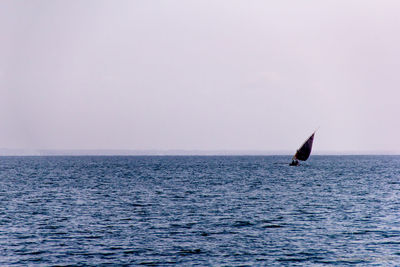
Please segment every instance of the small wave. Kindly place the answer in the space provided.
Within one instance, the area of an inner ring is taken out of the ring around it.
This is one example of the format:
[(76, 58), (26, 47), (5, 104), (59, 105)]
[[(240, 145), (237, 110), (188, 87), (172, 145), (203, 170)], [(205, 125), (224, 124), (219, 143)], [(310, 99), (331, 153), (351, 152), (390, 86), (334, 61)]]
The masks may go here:
[(102, 252), (98, 253), (95, 253), (103, 257), (113, 256), (114, 255), (118, 255), (116, 253), (112, 252)]
[(34, 239), (38, 237), (34, 235), (17, 235), (16, 238), (21, 240), (28, 239)]
[(180, 224), (174, 223), (169, 226), (173, 228), (179, 228), (190, 229), (197, 223), (192, 223)]
[(40, 229), (44, 229), (53, 230), (61, 228), (61, 226), (57, 225), (45, 225), (45, 226), (40, 228)]
[(311, 259), (307, 258), (278, 258), (277, 261), (282, 262), (303, 262), (308, 261)]
[(261, 227), (263, 228), (282, 228), (283, 226), (282, 225), (274, 224), (268, 224), (270, 225), (265, 225)]
[(147, 205), (146, 204), (136, 203), (131, 203), (130, 205), (134, 207), (146, 207)]
[(138, 255), (143, 252), (139, 250), (124, 250), (123, 253), (129, 255)]
[(22, 255), (40, 255), (46, 253), (43, 251), (24, 251), (22, 252), (22, 251), (18, 253), (17, 251), (17, 254)]
[(149, 261), (146, 261), (138, 263), (139, 265), (154, 266), (158, 266), (160, 263), (159, 262)]
[[(385, 242), (380, 242), (376, 244), (383, 245), (400, 245), (400, 241), (387, 241)], [(400, 256), (400, 251), (399, 254)]]
[(185, 255), (198, 254), (202, 253), (201, 249), (181, 249), (179, 252), (179, 254), (185, 256)]
[(82, 256), (91, 257), (95, 254), (89, 252), (83, 251), (67, 251), (64, 253), (68, 256)]
[(91, 235), (89, 236), (80, 236), (79, 239), (99, 239), (103, 238), (103, 236), (95, 235)]
[(357, 264), (370, 263), (372, 259), (370, 258), (360, 258), (354, 257), (356, 258), (339, 258), (330, 260), (324, 259), (315, 260), (314, 262), (317, 263), (327, 264), (338, 265), (347, 264), (345, 265), (352, 264)]
[(387, 234), (382, 231), (378, 230), (357, 230), (359, 231), (346, 232), (343, 234), (348, 235), (358, 235), (375, 234), (385, 235)]
[(118, 250), (122, 250), (125, 248), (121, 247), (109, 247), (108, 250), (113, 250), (111, 251)]
[(254, 224), (249, 221), (237, 221), (232, 225), (235, 227), (244, 227), (253, 225)]
[(171, 265), (175, 265), (178, 263), (175, 261), (167, 261), (163, 262), (151, 261), (142, 261), (144, 262), (139, 262), (138, 265), (153, 266), (160, 266)]

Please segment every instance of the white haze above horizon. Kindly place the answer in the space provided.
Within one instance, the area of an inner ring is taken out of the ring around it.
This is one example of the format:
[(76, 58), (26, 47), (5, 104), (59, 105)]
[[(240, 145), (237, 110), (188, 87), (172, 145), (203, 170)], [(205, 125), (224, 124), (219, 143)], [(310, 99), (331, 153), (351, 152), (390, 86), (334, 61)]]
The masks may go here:
[(400, 151), (399, 89), (400, 79), (400, 1), (359, 1), (325, 1), (171, 1), (7, 1), (0, 2), (0, 148), (35, 149), (242, 150), (295, 151), (308, 136), (319, 127), (315, 138), (314, 151)]

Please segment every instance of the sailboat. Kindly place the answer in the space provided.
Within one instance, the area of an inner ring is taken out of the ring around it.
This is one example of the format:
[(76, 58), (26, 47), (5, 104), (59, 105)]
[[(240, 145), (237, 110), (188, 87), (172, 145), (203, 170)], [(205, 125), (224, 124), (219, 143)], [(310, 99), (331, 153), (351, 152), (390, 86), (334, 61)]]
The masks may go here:
[(299, 164), (299, 160), (304, 161), (306, 161), (309, 157), (311, 153), (313, 143), (315, 132), (303, 143), (303, 144), (296, 152), (292, 159), (292, 161), (290, 164), (290, 166), (298, 166)]

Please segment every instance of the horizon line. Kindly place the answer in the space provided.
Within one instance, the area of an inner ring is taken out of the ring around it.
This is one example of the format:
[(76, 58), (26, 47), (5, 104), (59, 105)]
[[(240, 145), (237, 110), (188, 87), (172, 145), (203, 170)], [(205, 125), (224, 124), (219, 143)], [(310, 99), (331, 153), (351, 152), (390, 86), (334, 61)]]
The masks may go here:
[[(287, 150), (243, 150), (238, 149), (208, 150), (195, 149), (191, 150), (179, 149), (147, 149), (136, 150), (134, 149), (16, 149), (0, 148), (0, 156), (286, 156), (293, 155), (295, 152)], [(334, 155), (400, 155), (400, 151), (378, 150), (318, 150), (311, 153), (315, 156)]]

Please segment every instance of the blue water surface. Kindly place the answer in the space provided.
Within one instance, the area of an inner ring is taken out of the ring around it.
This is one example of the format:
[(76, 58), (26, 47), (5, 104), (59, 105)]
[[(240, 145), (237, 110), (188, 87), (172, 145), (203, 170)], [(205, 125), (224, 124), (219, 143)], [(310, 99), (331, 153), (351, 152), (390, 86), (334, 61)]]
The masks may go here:
[(289, 167), (290, 156), (151, 156), (147, 157), (0, 157), (0, 265), (31, 265), (50, 266), (115, 264), (120, 265), (164, 265), (291, 266), (329, 265), (390, 266), (400, 265), (400, 156), (312, 156), (309, 161), (298, 167)]

